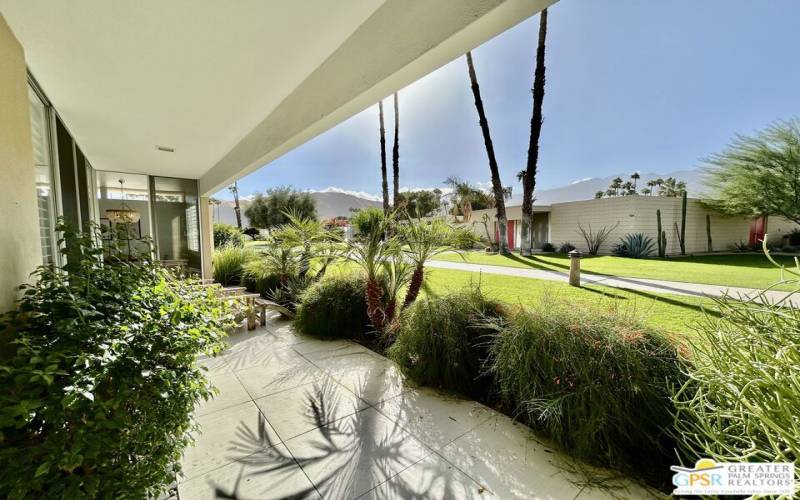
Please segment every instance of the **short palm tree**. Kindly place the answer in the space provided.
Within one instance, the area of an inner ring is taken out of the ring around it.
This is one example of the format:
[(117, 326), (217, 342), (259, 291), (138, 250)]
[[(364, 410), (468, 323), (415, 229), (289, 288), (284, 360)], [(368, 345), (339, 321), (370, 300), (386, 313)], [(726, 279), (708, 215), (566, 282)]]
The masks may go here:
[(451, 244), (455, 235), (454, 229), (442, 219), (434, 219), (429, 221), (419, 220), (412, 220), (400, 227), (399, 235), (403, 246), (403, 252), (405, 256), (414, 266), (413, 274), (403, 304), (404, 309), (415, 301), (423, 284), (424, 278), (424, 268), (425, 262), (434, 256), (446, 251), (455, 251)]

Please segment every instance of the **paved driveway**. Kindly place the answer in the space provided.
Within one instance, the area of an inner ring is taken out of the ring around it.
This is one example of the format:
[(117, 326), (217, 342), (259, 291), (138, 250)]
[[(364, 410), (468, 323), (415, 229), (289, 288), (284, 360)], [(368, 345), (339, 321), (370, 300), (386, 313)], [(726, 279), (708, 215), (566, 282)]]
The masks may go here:
[(555, 499), (644, 498), (648, 493), (619, 479), (608, 482), (620, 489), (595, 489), (585, 486), (587, 477), (606, 477), (608, 473), (576, 465), (540, 441), (526, 427), (478, 403), (411, 386), (390, 361), (350, 341), (320, 341), (296, 334), (288, 323), (274, 319), (264, 328), (230, 337), (231, 347), (223, 356), (202, 361), (220, 392), (216, 398), (199, 406), (197, 413), (201, 430), (195, 446), (186, 452), (183, 462), (185, 476), (179, 482), (179, 497), (183, 500), (220, 498), (253, 499), (292, 498), (440, 499), (551, 498)]

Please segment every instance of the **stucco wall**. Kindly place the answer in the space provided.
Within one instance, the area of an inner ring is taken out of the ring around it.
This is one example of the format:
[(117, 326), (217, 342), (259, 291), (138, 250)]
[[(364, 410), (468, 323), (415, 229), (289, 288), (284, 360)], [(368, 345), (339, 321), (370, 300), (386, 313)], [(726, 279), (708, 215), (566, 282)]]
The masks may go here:
[(0, 268), (0, 312), (13, 308), (17, 292), (16, 286), (27, 280), (29, 273), (42, 262), (41, 254), (37, 202), (36, 196), (28, 96), (26, 67), (23, 50), (1, 15), (0, 18), (0, 179)]

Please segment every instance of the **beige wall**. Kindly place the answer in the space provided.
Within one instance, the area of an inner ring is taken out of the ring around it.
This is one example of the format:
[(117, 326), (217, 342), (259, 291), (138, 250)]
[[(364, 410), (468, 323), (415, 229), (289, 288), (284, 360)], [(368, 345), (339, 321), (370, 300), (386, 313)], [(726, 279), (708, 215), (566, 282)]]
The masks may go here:
[[(636, 196), (598, 199), (553, 204), (549, 207), (536, 207), (541, 211), (550, 210), (550, 242), (557, 246), (564, 242), (570, 242), (583, 252), (588, 248), (578, 229), (579, 222), (586, 229), (590, 227), (595, 231), (619, 223), (599, 250), (601, 254), (608, 254), (625, 234), (641, 232), (650, 235), (654, 240), (657, 236), (657, 210), (661, 210), (662, 228), (666, 233), (668, 254), (680, 254), (680, 249), (675, 224), (681, 225), (681, 198)], [(686, 228), (686, 250), (687, 254), (708, 252), (706, 214), (711, 215), (712, 251), (728, 251), (738, 242), (748, 242), (751, 219), (744, 217), (724, 217), (707, 210), (697, 199), (689, 199), (687, 205)], [(798, 225), (779, 217), (770, 217), (767, 228), (773, 242), (780, 244), (780, 238)], [(514, 206), (507, 209), (508, 220), (521, 219), (521, 207)], [(479, 221), (484, 213), (489, 214), (494, 222), (494, 209), (473, 212), (472, 221)], [(474, 229), (477, 234), (485, 236), (482, 224), (475, 224)]]
[(36, 198), (28, 98), (26, 67), (23, 50), (1, 15), (0, 17), (0, 179), (0, 269), (0, 311), (6, 311), (13, 307), (16, 296), (16, 286), (27, 280), (29, 273), (42, 263), (39, 233), (38, 211)]

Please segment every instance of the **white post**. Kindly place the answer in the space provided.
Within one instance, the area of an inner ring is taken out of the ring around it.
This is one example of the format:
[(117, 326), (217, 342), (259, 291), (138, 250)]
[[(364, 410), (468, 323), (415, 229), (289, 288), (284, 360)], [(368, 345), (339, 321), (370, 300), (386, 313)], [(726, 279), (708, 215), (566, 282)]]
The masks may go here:
[(203, 279), (211, 279), (213, 276), (212, 258), (214, 249), (213, 228), (213, 207), (208, 197), (201, 197), (199, 205), (200, 223), (201, 264), (201, 274)]

